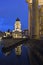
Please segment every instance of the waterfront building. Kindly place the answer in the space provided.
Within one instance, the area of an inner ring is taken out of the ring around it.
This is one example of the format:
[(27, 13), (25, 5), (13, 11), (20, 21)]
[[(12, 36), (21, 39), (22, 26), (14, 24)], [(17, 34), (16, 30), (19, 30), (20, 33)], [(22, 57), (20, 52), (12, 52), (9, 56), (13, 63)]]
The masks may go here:
[(29, 37), (28, 31), (29, 33), (28, 29), (26, 29), (22, 31), (22, 37), (25, 38)]
[(17, 18), (15, 24), (14, 23), (15, 31), (17, 31), (21, 32), (22, 31), (21, 28), (21, 23), (19, 18)]
[(1, 32), (0, 30), (0, 40), (1, 42), (2, 38), (5, 34), (5, 32)]
[(39, 18), (40, 26), (39, 30), (40, 34), (39, 32), (40, 38), (41, 39), (43, 39), (43, 5), (41, 5), (39, 9)]
[(0, 42), (2, 40), (2, 36), (3, 34), (0, 30)]
[[(14, 28), (15, 28), (12, 33), (13, 38), (22, 38), (22, 33), (20, 20), (21, 19), (17, 18), (15, 24), (14, 23)], [(21, 51), (22, 53), (21, 47), (22, 45), (18, 46), (15, 48), (15, 51), (16, 55), (21, 55)]]
[[(41, 14), (41, 11), (40, 11), (40, 13), (39, 13), (39, 5), (41, 7), (41, 10), (43, 10), (42, 4), (43, 5), (43, 0), (26, 0), (27, 3), (28, 3), (29, 13), (28, 15), (29, 15), (28, 22), (29, 22), (29, 25), (28, 26), (30, 27), (28, 29), (29, 29), (29, 35), (30, 35), (30, 38), (33, 38), (33, 39), (40, 39), (40, 37), (42, 36), (41, 33), (43, 33), (43, 31), (40, 31), (40, 30), (43, 26), (42, 24), (40, 24), (40, 19), (43, 21), (42, 19), (43, 19), (39, 14)], [(43, 15), (43, 14), (42, 14)], [(39, 18), (40, 18), (40, 19)]]
[(15, 28), (12, 33), (13, 38), (22, 38), (22, 34), (21, 31), (22, 33), (21, 26), (20, 20), (21, 19), (17, 18), (15, 24), (14, 23), (14, 28)]
[(26, 0), (26, 1), (28, 4), (28, 10), (29, 8), (28, 17), (28, 27), (30, 39), (32, 36), (32, 0)]
[(4, 37), (11, 37), (12, 35), (12, 33), (9, 28), (7, 32), (6, 30)]

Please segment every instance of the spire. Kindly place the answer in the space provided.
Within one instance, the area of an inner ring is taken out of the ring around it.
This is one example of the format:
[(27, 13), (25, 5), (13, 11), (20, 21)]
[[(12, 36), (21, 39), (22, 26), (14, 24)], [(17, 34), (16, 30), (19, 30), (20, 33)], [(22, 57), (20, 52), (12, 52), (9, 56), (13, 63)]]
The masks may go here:
[(21, 20), (17, 17), (16, 21), (20, 21)]

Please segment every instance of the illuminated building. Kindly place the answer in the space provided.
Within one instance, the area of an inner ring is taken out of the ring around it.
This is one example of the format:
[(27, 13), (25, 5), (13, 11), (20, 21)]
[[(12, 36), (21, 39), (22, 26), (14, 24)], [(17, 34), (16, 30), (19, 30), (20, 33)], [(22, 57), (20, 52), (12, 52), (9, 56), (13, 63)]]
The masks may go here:
[(0, 42), (2, 39), (3, 33), (0, 31)]
[[(29, 26), (30, 38), (38, 39), (39, 37), (39, 24), (38, 21), (39, 23), (38, 19), (39, 21), (38, 14), (38, 0), (27, 0), (30, 11), (29, 12)], [(37, 14), (37, 15), (36, 16), (36, 14)]]
[[(29, 12), (29, 16), (28, 21), (29, 19), (29, 23), (28, 27), (29, 25), (29, 30), (30, 38), (37, 39), (39, 39), (41, 35), (39, 34), (43, 33), (43, 32), (39, 31), (41, 30), (39, 29), (43, 27), (42, 24), (40, 26), (39, 17), (39, 7), (40, 5), (42, 10), (43, 6), (42, 8), (43, 2), (43, 0), (26, 0), (27, 4), (28, 2)], [(41, 21), (43, 19), (41, 16)], [(40, 13), (41, 13), (41, 12), (40, 11)], [(42, 15), (43, 15), (43, 14), (42, 13)]]
[(20, 20), (21, 19), (17, 18), (14, 26), (15, 26), (15, 31), (20, 31), (21, 33), (21, 25)]
[(27, 29), (25, 30), (23, 30), (22, 33), (22, 37), (25, 38), (29, 37), (29, 33), (28, 35), (29, 30)]
[(22, 33), (20, 32), (22, 32), (21, 28), (21, 24), (19, 18), (17, 18), (15, 24), (14, 23), (15, 29), (13, 31), (12, 36), (13, 34), (13, 38), (21, 38), (22, 37)]
[(41, 5), (39, 9), (39, 17), (40, 27), (39, 31), (41, 32), (39, 34), (41, 39), (43, 39), (43, 5)]
[(39, 39), (39, 19), (38, 6), (38, 0), (32, 0), (32, 38), (37, 39)]
[[(17, 18), (15, 24), (14, 23), (15, 28), (12, 33), (14, 39), (15, 38), (22, 38), (22, 33), (20, 20), (21, 19)], [(22, 52), (21, 47), (22, 45), (18, 46), (15, 48), (15, 51), (16, 55), (21, 55), (21, 50)]]
[(28, 4), (28, 10), (29, 8), (28, 17), (28, 25), (29, 35), (31, 39), (32, 31), (32, 0), (26, 0), (26, 1)]

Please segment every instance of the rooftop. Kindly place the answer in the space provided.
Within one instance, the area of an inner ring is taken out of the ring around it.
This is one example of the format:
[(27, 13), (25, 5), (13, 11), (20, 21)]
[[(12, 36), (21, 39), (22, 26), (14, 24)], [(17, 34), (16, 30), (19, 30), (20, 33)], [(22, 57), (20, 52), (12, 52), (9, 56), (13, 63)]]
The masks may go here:
[(18, 19), (17, 17), (16, 21), (20, 21), (19, 17)]

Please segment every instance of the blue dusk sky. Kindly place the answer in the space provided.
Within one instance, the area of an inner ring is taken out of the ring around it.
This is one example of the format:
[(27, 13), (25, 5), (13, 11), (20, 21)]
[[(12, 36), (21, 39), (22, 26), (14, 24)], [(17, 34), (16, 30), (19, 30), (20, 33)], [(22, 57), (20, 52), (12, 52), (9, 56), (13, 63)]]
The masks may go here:
[(28, 27), (28, 3), (27, 5), (26, 0), (0, 0), (0, 31), (7, 31), (9, 29), (13, 30), (14, 28), (14, 24), (16, 21), (17, 16), (20, 20), (22, 25), (22, 30), (29, 28)]

